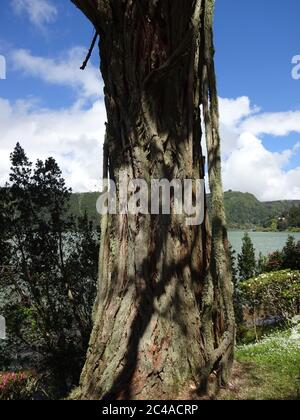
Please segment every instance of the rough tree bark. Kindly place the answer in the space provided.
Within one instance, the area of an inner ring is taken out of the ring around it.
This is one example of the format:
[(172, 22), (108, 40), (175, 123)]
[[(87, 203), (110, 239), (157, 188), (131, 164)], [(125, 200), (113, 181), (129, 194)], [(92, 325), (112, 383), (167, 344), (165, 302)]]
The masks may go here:
[(99, 288), (94, 310), (94, 327), (80, 386), (72, 397), (80, 399), (163, 399), (187, 397), (189, 391), (209, 392), (210, 384), (226, 385), (233, 356), (235, 325), (232, 301), (232, 290), (222, 189), (218, 106), (213, 55), (213, 18), (214, 0), (72, 0), (91, 21), (100, 37), (101, 72), (104, 80), (107, 115), (107, 134), (104, 149), (104, 172), (117, 182), (119, 170), (128, 171), (129, 178), (158, 179), (204, 178), (205, 172), (202, 150), (201, 111), (202, 106), (205, 125), (212, 207), (211, 222), (207, 221), (201, 226), (186, 226), (182, 217), (173, 214), (169, 216), (110, 216), (102, 218)]

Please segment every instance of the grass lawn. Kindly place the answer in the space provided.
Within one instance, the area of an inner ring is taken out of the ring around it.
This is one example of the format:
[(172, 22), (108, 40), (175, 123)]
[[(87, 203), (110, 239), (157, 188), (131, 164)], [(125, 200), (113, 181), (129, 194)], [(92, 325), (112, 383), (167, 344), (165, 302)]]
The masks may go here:
[(300, 323), (288, 331), (274, 333), (257, 343), (238, 347), (236, 353), (236, 362), (234, 368), (233, 376), (228, 390), (221, 392), (219, 399), (234, 400), (300, 400)]

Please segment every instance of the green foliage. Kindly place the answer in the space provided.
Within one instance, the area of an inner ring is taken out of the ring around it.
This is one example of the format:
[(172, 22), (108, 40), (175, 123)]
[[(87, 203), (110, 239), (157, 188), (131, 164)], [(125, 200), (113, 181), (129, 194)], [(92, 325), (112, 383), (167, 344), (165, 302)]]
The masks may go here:
[(293, 206), (289, 211), (287, 219), (288, 219), (288, 226), (296, 228), (300, 228), (300, 205), (296, 206)]
[(239, 275), (241, 280), (246, 280), (254, 276), (256, 272), (256, 258), (254, 246), (248, 233), (245, 233), (243, 240), (242, 249), (241, 254), (238, 255), (238, 267)]
[(264, 225), (264, 226), (268, 231), (272, 232), (276, 232), (278, 229), (278, 219), (272, 219), (268, 220)]
[(232, 276), (234, 291), (233, 299), (234, 301), (234, 305), (235, 317), (238, 325), (241, 325), (243, 322), (243, 316), (242, 299), (239, 285), (240, 281), (238, 275), (238, 273), (236, 261), (236, 253), (233, 249), (231, 245), (229, 251), (230, 252), (230, 256), (231, 266)]
[(283, 267), (283, 258), (282, 251), (275, 251), (275, 252), (269, 255), (266, 262), (265, 268), (265, 272), (278, 271), (280, 271)]
[(256, 275), (259, 275), (267, 271), (266, 269), (268, 262), (268, 258), (265, 256), (260, 252), (259, 255), (259, 257), (257, 261), (256, 268)]
[(248, 309), (254, 315), (256, 320), (266, 317), (274, 317), (274, 319), (283, 320), (287, 321), (296, 315), (300, 313), (300, 271), (294, 271), (287, 270), (283, 271), (266, 273), (244, 282), (240, 286), (243, 297), (244, 307)]
[(6, 247), (5, 258), (6, 269), (0, 277), (0, 312), (6, 317), (9, 339), (5, 344), (8, 354), (33, 354), (32, 360), (37, 360), (41, 369), (50, 369), (61, 383), (61, 387), (66, 389), (77, 382), (85, 356), (92, 325), (92, 308), (95, 296), (98, 265), (98, 235), (86, 214), (78, 218), (68, 217), (71, 192), (66, 187), (60, 170), (54, 159), (50, 158), (43, 162), (38, 160), (34, 168), (19, 143), (10, 157), (12, 165), (9, 184), (0, 190), (1, 236), (0, 246)]
[[(292, 316), (300, 312), (300, 301), (299, 270), (300, 252), (299, 254), (300, 247), (293, 237), (289, 237), (283, 250), (275, 252), (266, 257), (260, 254), (258, 261), (254, 263), (255, 259), (254, 256), (255, 252), (247, 234), (244, 239), (243, 251), (239, 256), (240, 281), (235, 284), (234, 298), (238, 303), (239, 312), (242, 316), (237, 316), (238, 334), (237, 334), (239, 342), (247, 342), (258, 339), (266, 331), (287, 321)], [(252, 279), (247, 279), (251, 270), (253, 274)]]
[[(258, 228), (270, 231), (293, 229), (297, 229), (296, 223), (293, 221), (294, 211), (288, 217), (288, 211), (294, 207), (300, 210), (300, 206), (296, 207), (297, 201), (260, 202), (253, 194), (229, 191), (224, 194), (225, 207), (227, 222), (230, 229), (244, 229), (248, 230)], [(99, 222), (99, 216), (96, 210), (95, 204), (100, 194), (96, 192), (90, 193), (75, 193), (71, 195), (70, 204), (70, 209), (69, 214), (73, 214), (77, 216), (83, 216), (86, 211), (89, 219), (93, 221), (96, 226)], [(208, 194), (208, 204), (210, 207), (210, 197)]]
[(299, 270), (300, 270), (300, 242), (296, 243), (295, 239), (293, 236), (289, 236), (286, 244), (283, 250), (282, 255), (282, 266), (284, 269)]
[(224, 194), (226, 215), (228, 222), (231, 227), (252, 226), (261, 226), (269, 219), (270, 213), (264, 204), (258, 201), (252, 194), (229, 191)]
[(6, 268), (9, 262), (11, 254), (11, 244), (9, 240), (6, 223), (7, 223), (7, 221), (4, 215), (4, 207), (5, 200), (4, 198), (6, 193), (5, 188), (0, 188), (0, 275), (3, 276), (3, 274), (6, 270)]
[(263, 225), (270, 230), (274, 231), (278, 230), (282, 231), (289, 230), (296, 230), (300, 228), (300, 206), (298, 201), (286, 201), (282, 202), (266, 203), (265, 204), (270, 212), (270, 217), (268, 221)]
[(286, 244), (282, 251), (277, 251), (269, 255), (265, 264), (265, 270), (263, 270), (267, 272), (276, 271), (287, 269), (294, 270), (300, 270), (300, 242), (296, 242), (294, 236), (289, 236), (287, 240)]
[(94, 226), (100, 225), (100, 218), (98, 212), (97, 214), (96, 205), (97, 200), (99, 197), (99, 193), (95, 192), (89, 193), (73, 193), (70, 198), (70, 207), (68, 215), (75, 215), (79, 217), (83, 217), (86, 214), (89, 220), (93, 222)]

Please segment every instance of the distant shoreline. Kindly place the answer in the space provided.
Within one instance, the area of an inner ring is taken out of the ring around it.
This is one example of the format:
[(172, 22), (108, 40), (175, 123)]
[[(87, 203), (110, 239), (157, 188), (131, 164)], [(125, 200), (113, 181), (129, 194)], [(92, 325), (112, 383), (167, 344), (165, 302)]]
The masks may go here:
[(300, 229), (298, 228), (291, 230), (274, 230), (262, 228), (251, 228), (244, 226), (246, 227), (235, 228), (228, 226), (227, 229), (228, 231), (235, 232), (246, 232), (265, 233), (283, 233), (287, 234), (300, 233)]
[[(265, 202), (260, 202), (253, 194), (230, 191), (224, 192), (225, 207), (229, 230), (235, 230), (265, 232), (290, 232), (291, 234), (300, 232), (300, 200), (288, 200)], [(89, 218), (96, 224), (99, 222), (99, 216), (96, 210), (96, 203), (99, 196), (99, 192), (92, 192), (90, 193), (75, 193), (71, 195), (70, 210), (70, 214), (83, 216), (86, 212)], [(208, 194), (208, 208), (210, 211), (210, 197)], [(292, 218), (289, 213), (293, 209), (294, 213)]]

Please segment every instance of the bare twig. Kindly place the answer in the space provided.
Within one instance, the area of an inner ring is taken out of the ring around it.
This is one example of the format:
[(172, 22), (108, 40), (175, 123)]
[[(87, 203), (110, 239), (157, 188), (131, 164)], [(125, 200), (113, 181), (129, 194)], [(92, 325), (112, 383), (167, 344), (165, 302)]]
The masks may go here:
[(94, 48), (97, 40), (98, 35), (97, 31), (94, 36), (90, 47), (87, 55), (85, 60), (80, 68), (81, 70), (85, 70), (86, 67), (90, 59)]

